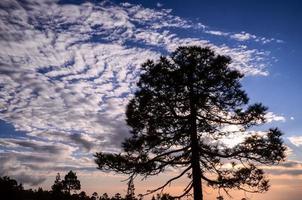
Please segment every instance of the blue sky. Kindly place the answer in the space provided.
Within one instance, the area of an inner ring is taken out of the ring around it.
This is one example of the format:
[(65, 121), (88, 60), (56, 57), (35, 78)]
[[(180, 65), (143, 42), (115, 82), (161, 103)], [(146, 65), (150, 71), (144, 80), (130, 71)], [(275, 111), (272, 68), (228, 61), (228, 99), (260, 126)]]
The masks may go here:
[[(300, 104), (302, 100), (301, 88), (302, 84), (302, 49), (301, 45), (302, 25), (301, 1), (235, 1), (182, 1), (178, 0), (156, 1), (106, 1), (6, 0), (0, 2), (0, 83), (0, 175), (9, 175), (29, 185), (42, 185), (48, 189), (57, 172), (65, 173), (68, 169), (75, 169), (84, 180), (93, 180), (94, 185), (106, 181), (118, 185), (116, 176), (101, 173), (95, 169), (92, 156), (95, 151), (119, 152), (122, 139), (128, 136), (128, 130), (124, 120), (125, 107), (135, 88), (141, 64), (148, 58), (156, 60), (160, 55), (167, 55), (180, 45), (194, 45), (209, 46), (218, 53), (231, 56), (233, 60), (231, 66), (246, 75), (242, 82), (252, 102), (260, 102), (269, 107), (268, 123), (258, 130), (276, 125), (285, 133), (284, 140), (289, 148), (287, 165), (268, 169), (277, 185), (286, 180), (291, 180), (292, 174), (296, 175), (298, 182), (293, 188), (302, 183), (302, 110)], [(94, 187), (88, 181), (83, 185), (90, 190)], [(284, 178), (278, 180), (277, 175)], [(152, 183), (156, 186), (156, 178)], [(297, 193), (294, 199), (301, 195)]]

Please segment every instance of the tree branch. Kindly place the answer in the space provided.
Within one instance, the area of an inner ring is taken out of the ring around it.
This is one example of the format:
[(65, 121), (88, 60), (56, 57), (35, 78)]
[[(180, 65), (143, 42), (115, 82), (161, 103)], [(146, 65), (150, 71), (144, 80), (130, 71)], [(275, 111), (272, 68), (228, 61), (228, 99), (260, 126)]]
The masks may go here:
[(142, 196), (145, 196), (151, 194), (159, 190), (162, 190), (168, 185), (172, 182), (183, 176), (185, 173), (191, 169), (191, 166), (189, 166), (189, 167), (185, 169), (182, 173), (177, 176), (174, 177), (169, 180), (163, 185), (153, 190), (146, 191), (148, 192)]

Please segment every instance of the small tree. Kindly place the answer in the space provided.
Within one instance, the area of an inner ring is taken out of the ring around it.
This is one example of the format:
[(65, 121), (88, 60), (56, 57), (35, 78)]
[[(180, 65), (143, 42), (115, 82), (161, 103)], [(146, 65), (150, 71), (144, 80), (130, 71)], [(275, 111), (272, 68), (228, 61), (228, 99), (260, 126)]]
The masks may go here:
[(99, 193), (95, 192), (91, 195), (93, 196), (89, 199), (92, 200), (98, 200), (99, 199), (98, 194)]
[(117, 193), (114, 195), (115, 196), (110, 199), (114, 200), (121, 200), (122, 198), (120, 193)]
[(72, 190), (79, 190), (81, 189), (81, 185), (79, 180), (78, 180), (75, 172), (71, 171), (70, 170), (66, 176), (65, 174), (65, 177), (62, 183), (63, 183), (64, 190), (70, 194)]
[(64, 187), (59, 173), (57, 173), (54, 183), (51, 188), (52, 188), (52, 192), (54, 193), (58, 193), (63, 191)]
[(89, 196), (87, 196), (86, 192), (82, 191), (77, 195), (79, 200), (90, 200)]
[(102, 200), (109, 200), (110, 199), (107, 193), (103, 193), (102, 196), (101, 195), (99, 199)]
[[(281, 133), (277, 128), (268, 130), (265, 134), (253, 134), (250, 127), (264, 123), (267, 108), (260, 103), (249, 105), (247, 95), (241, 88), (240, 80), (243, 76), (240, 72), (232, 69), (228, 66), (232, 60), (228, 57), (215, 54), (211, 49), (193, 46), (189, 47), (180, 47), (168, 58), (162, 56), (158, 62), (148, 61), (142, 65), (143, 72), (138, 83), (138, 89), (129, 103), (126, 110), (127, 122), (131, 129), (131, 137), (123, 143), (123, 152), (119, 154), (99, 153), (95, 155), (98, 168), (105, 171), (110, 170), (131, 176), (140, 174), (145, 177), (156, 175), (165, 171), (168, 167), (179, 168), (181, 172), (161, 186), (148, 192), (150, 193), (162, 190), (173, 181), (187, 174), (191, 180), (180, 197), (186, 196), (193, 188), (194, 200), (203, 200), (202, 182), (212, 187), (226, 190), (235, 188), (251, 192), (263, 192), (268, 190), (269, 186), (268, 181), (265, 177), (263, 170), (256, 167), (256, 163), (268, 165), (275, 164), (284, 159), (285, 148), (281, 138)], [(231, 147), (224, 144), (223, 139), (234, 133), (248, 133), (243, 142)], [(228, 131), (227, 126), (237, 126), (238, 131)], [(224, 167), (227, 162), (231, 163), (230, 167)]]
[(173, 200), (174, 198), (170, 195), (167, 193), (166, 193), (159, 195), (159, 198), (157, 199), (162, 200)]

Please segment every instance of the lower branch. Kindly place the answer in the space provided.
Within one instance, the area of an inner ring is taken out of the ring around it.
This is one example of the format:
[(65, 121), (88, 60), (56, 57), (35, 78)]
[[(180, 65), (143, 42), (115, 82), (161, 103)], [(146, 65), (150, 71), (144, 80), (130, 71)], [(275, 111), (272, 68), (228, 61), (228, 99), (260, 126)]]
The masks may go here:
[(174, 181), (178, 179), (184, 175), (185, 173), (191, 169), (191, 166), (189, 166), (189, 167), (185, 169), (182, 173), (177, 176), (174, 177), (169, 180), (163, 185), (153, 190), (146, 191), (148, 192), (144, 194), (142, 195), (145, 196), (153, 193), (157, 191), (162, 190), (168, 185), (172, 183)]

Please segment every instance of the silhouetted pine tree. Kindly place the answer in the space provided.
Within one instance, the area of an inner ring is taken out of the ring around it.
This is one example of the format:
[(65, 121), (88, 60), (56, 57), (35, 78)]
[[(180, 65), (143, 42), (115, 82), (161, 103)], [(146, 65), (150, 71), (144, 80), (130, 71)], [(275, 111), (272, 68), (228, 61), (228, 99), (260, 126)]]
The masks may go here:
[(72, 190), (79, 190), (81, 189), (81, 185), (79, 180), (77, 178), (76, 173), (70, 170), (65, 176), (63, 181), (62, 181), (64, 189), (64, 190), (70, 194)]
[[(265, 122), (266, 107), (259, 103), (248, 106), (248, 98), (239, 81), (243, 76), (240, 72), (228, 67), (231, 61), (229, 57), (215, 54), (211, 49), (194, 46), (180, 47), (169, 57), (161, 57), (158, 62), (148, 61), (142, 65), (143, 72), (137, 85), (138, 89), (133, 98), (129, 103), (126, 110), (127, 122), (131, 129), (132, 136), (123, 143), (123, 152), (119, 154), (104, 153), (100, 152), (95, 155), (98, 168), (105, 171), (110, 170), (131, 176), (140, 175), (147, 177), (155, 175), (165, 171), (169, 167), (183, 169), (180, 173), (149, 193), (155, 192), (162, 189), (173, 181), (187, 174), (191, 181), (179, 197), (183, 197), (193, 190), (195, 200), (202, 200), (202, 182), (214, 188), (232, 189), (234, 188), (252, 192), (263, 192), (268, 190), (269, 186), (268, 181), (265, 177), (263, 170), (256, 168), (256, 163), (271, 165), (283, 160), (285, 148), (281, 139), (281, 133), (277, 128), (268, 130), (264, 135), (249, 133), (243, 142), (232, 147), (223, 144), (221, 140), (234, 132), (225, 129), (231, 124), (239, 127), (241, 133), (249, 131), (251, 127)], [(227, 168), (222, 165), (228, 161), (232, 161), (232, 167)]]
[(57, 173), (54, 183), (51, 188), (52, 188), (52, 192), (55, 194), (57, 194), (62, 193), (64, 188), (63, 183), (62, 181), (59, 173)]

